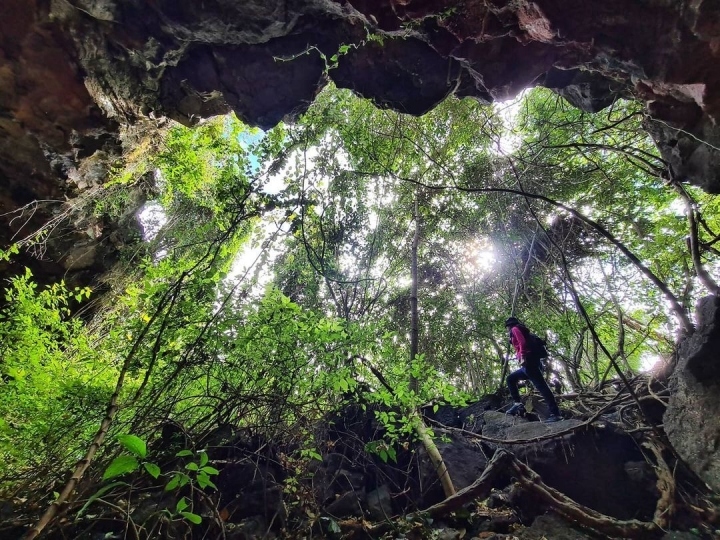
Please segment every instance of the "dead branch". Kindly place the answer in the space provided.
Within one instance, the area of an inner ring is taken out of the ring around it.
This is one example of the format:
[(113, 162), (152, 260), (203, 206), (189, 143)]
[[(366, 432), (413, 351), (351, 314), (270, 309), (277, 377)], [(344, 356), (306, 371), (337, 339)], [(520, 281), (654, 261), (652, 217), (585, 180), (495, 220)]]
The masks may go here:
[[(417, 513), (409, 514), (404, 520), (412, 521), (426, 517), (436, 517), (445, 515), (458, 509), (464, 505), (474, 500), (488, 498), (496, 477), (507, 468), (514, 458), (512, 454), (504, 450), (498, 450), (488, 463), (480, 477), (471, 485), (459, 491), (452, 496), (447, 498), (443, 501)], [(393, 527), (393, 523), (389, 521), (369, 526), (367, 522), (346, 521), (339, 524), (341, 528), (354, 534), (363, 533), (371, 538), (378, 538)]]
[[(648, 522), (637, 520), (619, 520), (603, 514), (578, 503), (565, 495), (544, 483), (539, 475), (520, 461), (510, 451), (498, 449), (479, 478), (474, 483), (441, 502), (424, 510), (407, 516), (408, 521), (430, 517), (435, 518), (446, 515), (475, 500), (483, 500), (489, 496), (494, 482), (499, 474), (509, 469), (513, 471), (520, 485), (547, 504), (553, 511), (582, 527), (610, 537), (621, 538), (649, 538), (662, 532), (661, 525), (664, 521), (657, 522), (659, 516), (668, 516), (667, 496), (662, 496), (658, 502), (656, 513), (656, 521)], [(346, 522), (340, 524), (342, 528), (356, 534), (362, 532), (372, 538), (377, 538), (392, 527), (392, 523), (388, 522), (368, 527), (365, 522)], [(674, 489), (669, 496), (671, 501), (674, 496)]]
[(434, 518), (440, 516), (445, 515), (458, 509), (464, 505), (474, 500), (485, 500), (489, 495), (493, 484), (497, 476), (504, 471), (510, 462), (515, 459), (512, 454), (504, 450), (498, 450), (493, 456), (486, 466), (479, 478), (469, 486), (459, 491), (454, 495), (424, 510), (420, 513)]

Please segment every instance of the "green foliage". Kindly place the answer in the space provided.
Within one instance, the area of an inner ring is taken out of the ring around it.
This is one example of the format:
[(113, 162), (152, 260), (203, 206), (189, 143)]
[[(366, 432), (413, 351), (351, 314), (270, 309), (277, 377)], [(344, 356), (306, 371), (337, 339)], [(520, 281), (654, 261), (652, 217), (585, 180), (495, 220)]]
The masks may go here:
[(180, 516), (190, 522), (196, 525), (200, 524), (202, 520), (201, 516), (186, 510), (190, 505), (186, 497), (182, 497), (178, 502), (175, 509), (175, 515)]
[(393, 462), (397, 462), (397, 454), (395, 448), (389, 443), (383, 440), (375, 441), (370, 442), (365, 445), (365, 450), (370, 453), (375, 454), (386, 464), (389, 460)]
[(165, 487), (165, 491), (172, 491), (187, 485), (196, 485), (201, 489), (209, 488), (218, 489), (211, 480), (211, 476), (219, 474), (219, 471), (214, 467), (207, 465), (208, 461), (207, 453), (203, 451), (196, 453), (190, 450), (182, 450), (176, 454), (176, 457), (191, 457), (197, 460), (185, 462), (184, 469), (173, 472), (170, 480)]
[(136, 457), (129, 455), (121, 455), (114, 459), (105, 471), (102, 478), (105, 480), (111, 479), (137, 470), (140, 465)]
[(12, 256), (19, 254), (19, 248), (16, 244), (12, 244), (14, 245), (9, 246), (7, 250), (0, 249), (0, 261), (9, 261)]
[(134, 435), (126, 434), (121, 434), (116, 437), (120, 445), (130, 454), (122, 454), (114, 458), (108, 466), (103, 474), (102, 480), (106, 480), (137, 471), (141, 465), (149, 475), (156, 479), (160, 476), (161, 472), (160, 467), (154, 463), (143, 460), (147, 457), (147, 446), (144, 440)]
[(136, 456), (140, 458), (145, 458), (147, 453), (147, 447), (145, 441), (134, 435), (118, 435), (117, 438), (121, 445), (127, 450)]
[[(619, 101), (603, 113), (592, 115), (575, 109), (547, 90), (533, 90), (526, 98), (517, 123), (522, 140), (517, 159), (528, 164), (523, 177), (525, 189), (540, 190), (547, 196), (567, 202), (599, 223), (627, 247), (673, 290), (679, 292), (688, 286), (689, 255), (684, 245), (687, 223), (677, 211), (677, 194), (665, 186), (662, 176), (664, 165), (649, 137), (642, 129), (643, 114), (638, 103)], [(640, 275), (637, 268), (602, 241), (597, 232), (548, 210), (555, 217), (548, 231), (553, 244), (548, 246), (543, 264), (548, 269), (564, 263), (558, 257), (559, 248), (563, 250), (569, 272), (559, 281), (545, 278), (539, 264), (537, 274), (545, 283), (536, 282), (532, 304), (544, 307), (526, 318), (537, 320), (536, 327), (551, 329), (555, 335), (554, 352), (565, 364), (576, 383), (598, 382), (608, 372), (609, 361), (591, 342), (577, 348), (585, 335), (585, 323), (576, 316), (576, 306), (568, 306), (562, 294), (571, 275), (599, 336), (628, 372), (638, 369), (641, 355), (649, 353), (666, 353), (669, 345), (660, 337), (670, 324), (658, 290)], [(537, 226), (529, 224), (521, 227), (529, 229)]]
[[(176, 457), (193, 459), (184, 461), (184, 467), (180, 470), (169, 471), (166, 475), (170, 478), (164, 489), (169, 492), (176, 492), (186, 486), (217, 489), (210, 477), (219, 474), (218, 470), (208, 464), (209, 459), (206, 452), (202, 451), (198, 452), (187, 449), (177, 452)], [(138, 459), (143, 459), (147, 457), (147, 446), (145, 441), (138, 436), (125, 434), (116, 436), (119, 443), (128, 454), (121, 454), (115, 458), (105, 470), (102, 479), (107, 480), (139, 470), (141, 463)], [(183, 496), (178, 499), (173, 512), (168, 507), (162, 511), (174, 519), (183, 519), (195, 525), (201, 524), (202, 520), (201, 516), (192, 511), (192, 503), (187, 497)], [(77, 517), (83, 514), (92, 503), (111, 490), (121, 486), (129, 486), (124, 482), (113, 482), (102, 487), (94, 494), (88, 500), (78, 513)], [(151, 462), (142, 461), (143, 468), (152, 478), (157, 480), (162, 474), (159, 466)]]
[(71, 306), (76, 306), (90, 296), (89, 288), (67, 288), (63, 282), (40, 288), (34, 281), (31, 271), (26, 268), (24, 274), (11, 278), (4, 292), (4, 302), (0, 312), (0, 431), (0, 479), (11, 473), (21, 477), (78, 445), (90, 428), (89, 419), (93, 422), (111, 393), (112, 368), (101, 362), (89, 339), (84, 333), (81, 321), (71, 317)]

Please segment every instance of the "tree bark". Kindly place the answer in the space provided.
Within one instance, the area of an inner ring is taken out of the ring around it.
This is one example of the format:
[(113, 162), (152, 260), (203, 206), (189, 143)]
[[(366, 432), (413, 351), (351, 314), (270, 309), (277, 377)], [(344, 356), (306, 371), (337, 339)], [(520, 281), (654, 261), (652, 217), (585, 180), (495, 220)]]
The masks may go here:
[[(418, 248), (420, 240), (420, 234), (421, 227), (419, 211), (419, 193), (416, 192), (414, 208), (415, 231), (413, 239), (411, 259), (411, 296), (410, 301), (411, 315), (410, 360), (411, 367), (418, 354), (419, 348), (419, 325), (418, 302)], [(417, 411), (413, 411), (414, 427), (418, 437), (422, 442), (437, 473), (446, 497), (450, 497), (455, 494), (455, 489), (446, 466), (438, 449), (431, 437), (421, 415)], [(409, 384), (411, 392), (417, 394), (419, 387), (418, 379), (411, 373)]]
[[(419, 205), (418, 200), (419, 194), (416, 192), (414, 207), (414, 214), (415, 228), (411, 250), (411, 290), (410, 303), (411, 317), (410, 340), (410, 363), (414, 362), (419, 350), (419, 329), (418, 300), (418, 249), (420, 238), (420, 226)], [(410, 390), (416, 394), (418, 391), (418, 381), (411, 373), (410, 378)]]

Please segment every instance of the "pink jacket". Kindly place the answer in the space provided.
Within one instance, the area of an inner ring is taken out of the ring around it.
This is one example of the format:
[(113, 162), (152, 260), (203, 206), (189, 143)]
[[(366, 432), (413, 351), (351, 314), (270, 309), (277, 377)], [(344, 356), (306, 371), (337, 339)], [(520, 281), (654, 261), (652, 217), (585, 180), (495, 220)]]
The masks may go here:
[(527, 340), (522, 331), (518, 326), (513, 326), (510, 331), (511, 339), (512, 344), (515, 349), (517, 354), (517, 358), (522, 362), (525, 357), (530, 354), (530, 349)]

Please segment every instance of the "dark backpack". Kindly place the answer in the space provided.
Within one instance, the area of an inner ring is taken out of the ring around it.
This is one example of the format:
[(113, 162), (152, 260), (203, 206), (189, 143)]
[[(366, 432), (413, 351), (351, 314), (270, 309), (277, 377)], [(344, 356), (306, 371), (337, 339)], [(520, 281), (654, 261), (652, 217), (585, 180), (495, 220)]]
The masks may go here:
[(518, 325), (527, 341), (529, 347), (532, 360), (539, 360), (547, 358), (549, 355), (546, 346), (546, 341), (537, 335), (530, 332), (528, 328), (522, 325)]
[(548, 352), (546, 346), (546, 341), (537, 335), (529, 332), (528, 340), (530, 347), (531, 352), (534, 357), (538, 359), (544, 359), (548, 357)]

